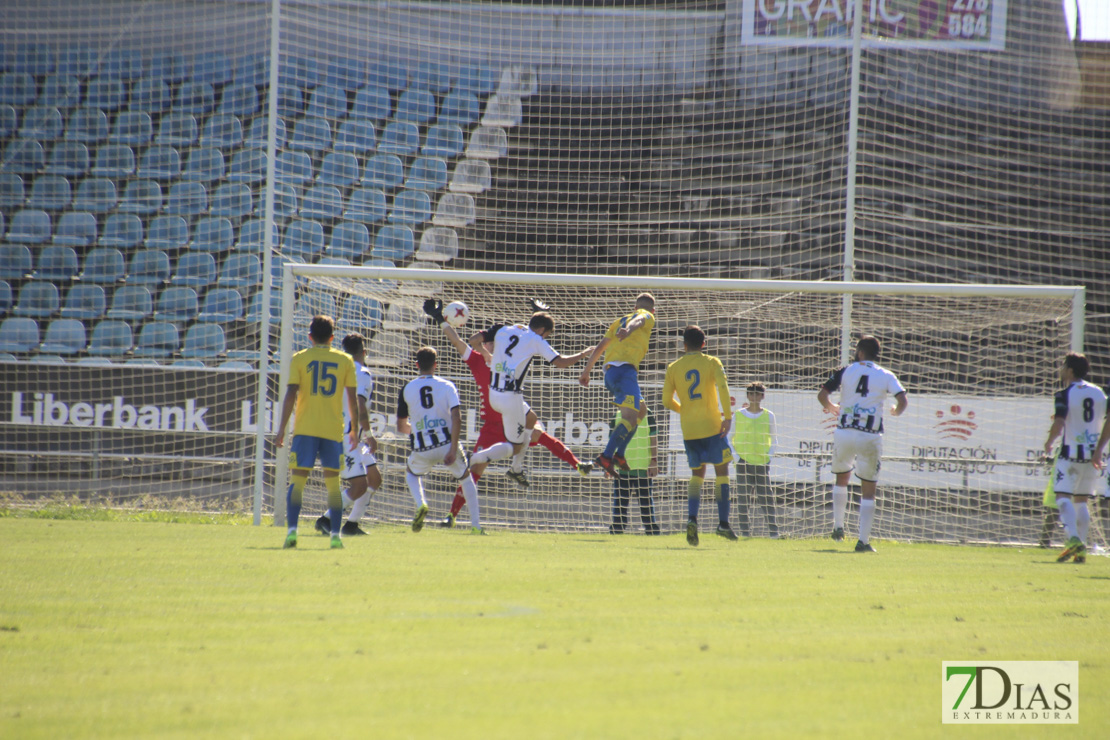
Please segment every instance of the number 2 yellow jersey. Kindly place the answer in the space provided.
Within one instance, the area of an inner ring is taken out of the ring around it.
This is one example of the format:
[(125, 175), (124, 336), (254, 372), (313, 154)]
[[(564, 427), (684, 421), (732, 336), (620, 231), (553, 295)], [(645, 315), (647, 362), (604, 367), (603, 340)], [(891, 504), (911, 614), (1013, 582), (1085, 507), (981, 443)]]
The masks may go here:
[(299, 386), (293, 431), (294, 435), (306, 435), (343, 442), (343, 411), (347, 388), (357, 388), (355, 364), (350, 356), (329, 346), (314, 346), (294, 354), (291, 360), (288, 384)]
[(722, 364), (718, 358), (698, 351), (688, 353), (667, 367), (663, 391), (663, 402), (666, 407), (680, 414), (683, 438), (687, 440), (703, 439), (720, 433), (723, 418), (731, 418), (732, 412), (728, 387)]
[[(624, 316), (612, 323), (605, 335), (610, 341), (605, 353), (605, 363), (627, 363), (637, 368), (647, 353), (651, 335), (655, 322), (654, 314), (645, 309), (637, 309), (633, 312)], [(621, 327), (626, 325), (640, 314), (646, 314), (645, 323), (622, 340), (617, 338), (616, 333)]]

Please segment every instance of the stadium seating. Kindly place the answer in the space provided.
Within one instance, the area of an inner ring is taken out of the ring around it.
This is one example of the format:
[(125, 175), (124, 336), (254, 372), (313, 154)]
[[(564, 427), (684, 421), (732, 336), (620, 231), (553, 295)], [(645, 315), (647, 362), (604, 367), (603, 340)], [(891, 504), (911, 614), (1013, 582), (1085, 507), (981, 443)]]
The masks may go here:
[(75, 110), (70, 116), (63, 137), (67, 140), (96, 145), (106, 141), (109, 133), (108, 120), (107, 114), (99, 108), (91, 107), (83, 107)]
[(192, 65), (182, 54), (170, 51), (153, 54), (147, 67), (147, 76), (161, 79), (170, 84), (177, 84), (188, 78), (192, 70)]
[(187, 81), (182, 84), (177, 93), (173, 107), (177, 112), (191, 114), (195, 116), (206, 116), (215, 109), (215, 93), (212, 85), (206, 82)]
[(150, 249), (167, 250), (175, 250), (185, 247), (188, 243), (190, 236), (188, 225), (184, 218), (178, 215), (162, 215), (151, 220), (146, 231), (146, 237), (144, 241), (144, 246)]
[(37, 95), (37, 86), (33, 76), (25, 72), (16, 72), (12, 71), (0, 74), (0, 103), (12, 105), (18, 107), (25, 107), (33, 103)]
[(119, 212), (135, 214), (142, 216), (151, 216), (160, 211), (163, 205), (162, 187), (153, 180), (142, 179), (129, 181), (124, 190), (118, 208)]
[(380, 228), (375, 238), (372, 257), (396, 262), (404, 260), (412, 256), (415, 250), (415, 243), (413, 230), (407, 226), (401, 225), (387, 225)]
[(12, 289), (10, 283), (5, 280), (0, 280), (0, 314), (6, 315), (10, 311), (13, 304)]
[(197, 291), (193, 288), (188, 286), (172, 286), (164, 289), (158, 298), (153, 317), (155, 321), (167, 321), (183, 323), (193, 321), (199, 313), (199, 304)]
[(392, 117), (392, 102), (389, 92), (386, 88), (374, 85), (365, 85), (357, 91), (349, 113), (349, 119), (367, 119), (373, 122), (385, 121)]
[(473, 224), (476, 220), (476, 205), (472, 195), (461, 193), (447, 193), (440, 198), (433, 220), (434, 225), (461, 228)]
[(108, 212), (114, 209), (118, 202), (117, 190), (114, 181), (110, 179), (97, 177), (90, 177), (85, 179), (79, 184), (71, 205), (73, 211), (84, 211), (94, 214), (100, 214)]
[(139, 333), (137, 343), (132, 354), (137, 357), (158, 358), (166, 358), (177, 352), (180, 347), (180, 338), (177, 326), (169, 322), (156, 321), (144, 324)]
[(38, 209), (24, 209), (15, 212), (11, 218), (5, 238), (7, 242), (26, 244), (40, 244), (50, 240), (52, 231), (51, 219), (45, 211)]
[(226, 55), (219, 53), (208, 53), (194, 60), (191, 78), (194, 82), (222, 86), (232, 81), (232, 63)]
[(135, 82), (132, 87), (129, 102), (129, 110), (160, 116), (168, 110), (171, 104), (171, 94), (169, 86), (161, 76), (147, 75)]
[(262, 285), (262, 268), (261, 261), (257, 255), (248, 253), (234, 253), (226, 257), (220, 269), (216, 284), (221, 287), (240, 288), (252, 288)]
[(379, 153), (369, 159), (364, 170), (361, 180), (361, 185), (366, 186), (387, 189), (395, 188), (401, 185), (404, 179), (404, 166), (400, 157), (394, 154), (385, 154)]
[(508, 154), (508, 137), (504, 129), (498, 126), (480, 126), (473, 128), (465, 150), (466, 156), (478, 159), (497, 159)]
[(84, 268), (78, 279), (84, 282), (106, 284), (113, 284), (123, 280), (125, 273), (125, 263), (123, 255), (118, 249), (107, 247), (98, 247), (91, 250), (85, 257)]
[(133, 334), (131, 326), (126, 321), (103, 319), (95, 325), (86, 351), (89, 355), (102, 356), (121, 356), (129, 352), (133, 345)]
[(425, 229), (422, 233), (419, 246), (415, 254), (417, 260), (437, 262), (447, 262), (458, 257), (458, 236), (456, 231), (450, 228), (433, 226)]
[(123, 81), (119, 77), (105, 76), (101, 75), (88, 81), (86, 89), (85, 105), (92, 108), (96, 108), (109, 113), (113, 113), (122, 107), (126, 99), (126, 93)]
[(178, 147), (186, 147), (193, 146), (198, 141), (198, 123), (196, 118), (193, 114), (178, 112), (172, 112), (163, 116), (160, 120), (158, 131), (154, 138), (154, 143), (157, 144)]
[(259, 99), (257, 90), (254, 84), (237, 80), (235, 84), (226, 87), (222, 90), (219, 103), (216, 112), (220, 114), (239, 117), (247, 117), (255, 115), (259, 110)]
[(188, 359), (216, 359), (226, 354), (227, 350), (225, 332), (219, 324), (205, 323), (198, 323), (191, 326), (186, 332), (181, 352), (182, 357)]
[(382, 190), (375, 188), (355, 188), (349, 195), (341, 215), (343, 219), (373, 224), (386, 219), (386, 196)]
[(25, 192), (24, 181), (22, 177), (16, 174), (7, 172), (0, 172), (0, 208), (11, 209), (22, 207), (25, 201)]
[(325, 253), (328, 257), (339, 258), (344, 258), (352, 262), (359, 261), (365, 257), (369, 251), (370, 245), (369, 231), (363, 223), (353, 222), (341, 222), (333, 228), (330, 239), (325, 249)]
[(208, 184), (225, 177), (226, 171), (225, 157), (219, 148), (201, 146), (191, 150), (188, 155), (182, 173), (182, 179)]
[(19, 291), (16, 302), (11, 311), (12, 315), (34, 318), (47, 318), (57, 313), (61, 307), (57, 288), (54, 283), (46, 281), (31, 281), (24, 284)]
[(45, 165), (44, 173), (70, 177), (83, 177), (88, 172), (90, 165), (90, 159), (87, 146), (81, 142), (69, 141), (62, 141), (55, 144), (51, 151), (49, 159)]
[(315, 87), (309, 97), (308, 105), (305, 110), (305, 116), (333, 120), (345, 118), (347, 114), (347, 96), (345, 90), (325, 84)]
[(494, 94), (486, 102), (485, 111), (481, 119), (481, 125), (511, 127), (521, 124), (523, 115), (523, 110), (520, 98), (515, 96)]
[(456, 89), (444, 97), (436, 123), (456, 124), (467, 128), (478, 121), (480, 110), (480, 103), (477, 96), (471, 92)]
[(437, 157), (422, 157), (415, 158), (409, 168), (408, 174), (402, 186), (407, 189), (435, 192), (444, 189), (447, 184), (447, 165), (446, 161)]
[(402, 190), (395, 195), (392, 209), (386, 219), (391, 223), (413, 226), (426, 222), (431, 218), (431, 202), (430, 197), (426, 192), (414, 190)]
[(233, 228), (229, 219), (214, 216), (198, 220), (193, 228), (192, 239), (189, 245), (190, 249), (199, 251), (217, 253), (228, 251), (232, 248), (234, 236)]
[(5, 171), (9, 173), (32, 176), (39, 174), (45, 168), (45, 153), (42, 144), (36, 140), (15, 139), (9, 142), (5, 147), (2, 159)]
[[(260, 219), (254, 219), (245, 222), (241, 225), (234, 249), (238, 251), (253, 253), (260, 253), (264, 246), (266, 222)], [(276, 247), (280, 242), (277, 224), (271, 224), (272, 239), (271, 244)]]
[(18, 354), (30, 352), (40, 344), (40, 333), (38, 324), (35, 319), (24, 317), (8, 317), (0, 325), (0, 351)]
[(76, 251), (72, 247), (60, 245), (51, 245), (45, 247), (40, 251), (37, 262), (37, 267), (31, 277), (36, 280), (44, 280), (64, 282), (72, 280), (79, 271), (79, 263)]
[(417, 124), (424, 124), (436, 118), (436, 104), (434, 96), (430, 90), (419, 88), (405, 90), (399, 98), (393, 120), (400, 122), (411, 122)]
[(228, 323), (243, 319), (244, 306), (241, 294), (236, 288), (214, 288), (207, 292), (196, 320), (203, 323)]
[(489, 163), (484, 160), (461, 159), (457, 162), (447, 189), (454, 192), (477, 194), (483, 193), (491, 187), (492, 183), (491, 169)]
[(232, 158), (227, 175), (227, 180), (234, 183), (260, 183), (264, 181), (266, 176), (266, 159), (265, 152), (260, 150), (247, 148), (236, 152)]
[(334, 87), (345, 92), (355, 90), (366, 78), (366, 68), (364, 63), (361, 59), (344, 57), (330, 61), (325, 68), (319, 85)]
[(377, 151), (381, 153), (403, 155), (411, 155), (416, 153), (420, 146), (420, 134), (417, 126), (414, 122), (393, 120), (386, 125), (383, 131), (379, 142)]
[[(274, 214), (277, 218), (288, 219), (297, 217), (300, 207), (300, 202), (296, 188), (291, 185), (282, 183), (275, 183), (273, 204)], [(254, 212), (258, 216), (264, 216), (265, 201), (260, 199)]]
[(113, 294), (111, 304), (105, 315), (108, 319), (117, 319), (135, 322), (145, 320), (153, 314), (153, 298), (149, 289), (144, 285), (125, 285), (118, 288)]
[[(250, 300), (244, 318), (249, 323), (256, 324), (261, 322), (261, 318), (263, 294), (261, 290), (253, 295)], [(272, 327), (280, 321), (281, 311), (280, 293), (275, 286), (275, 290), (271, 291), (270, 312), (270, 323)]]
[(457, 157), (464, 149), (464, 134), (462, 128), (457, 124), (435, 124), (429, 128), (423, 145), (420, 151), (422, 155), (449, 158)]
[(175, 270), (170, 280), (173, 285), (203, 288), (213, 284), (217, 278), (215, 260), (212, 254), (207, 252), (188, 252), (179, 257)]
[(366, 156), (373, 152), (376, 146), (376, 132), (372, 121), (365, 119), (351, 119), (341, 123), (337, 131), (333, 147), (334, 151), (362, 156)]
[(31, 191), (26, 202), (26, 207), (32, 209), (39, 209), (45, 211), (52, 211), (61, 210), (69, 206), (72, 199), (72, 191), (70, 182), (67, 178), (56, 175), (43, 175), (33, 181)]
[(143, 229), (142, 222), (139, 217), (131, 213), (116, 213), (108, 216), (98, 242), (101, 247), (115, 247), (122, 250), (129, 250), (142, 244), (143, 238)]
[(354, 154), (342, 152), (330, 152), (324, 156), (316, 180), (317, 185), (332, 185), (344, 188), (357, 184), (359, 180), (359, 163)]
[(109, 76), (125, 81), (130, 81), (141, 77), (144, 71), (144, 64), (140, 50), (119, 46), (114, 46), (108, 50), (107, 54), (101, 63), (100, 74), (104, 76)]
[[(266, 116), (258, 116), (252, 122), (244, 139), (244, 145), (248, 147), (263, 149), (267, 148), (268, 120)], [(281, 149), (285, 148), (287, 133), (286, 124), (282, 118), (278, 118), (276, 122), (276, 148)]]
[(78, 247), (91, 246), (98, 239), (98, 231), (96, 218), (93, 214), (86, 211), (69, 211), (62, 214), (57, 224), (52, 240), (52, 244)]
[(64, 123), (62, 113), (56, 106), (32, 106), (24, 111), (18, 135), (25, 139), (36, 139), (42, 142), (51, 142), (61, 137), (64, 129)]
[[(283, 82), (279, 83), (278, 100), (278, 115), (282, 117), (295, 118), (301, 116), (304, 110), (304, 97), (300, 87)], [(284, 67), (287, 71), (288, 66)]]
[(0, 244), (0, 279), (23, 279), (29, 276), (33, 269), (33, 260), (30, 249), (26, 245), (20, 244)]
[(312, 162), (308, 154), (303, 151), (284, 151), (278, 154), (275, 170), (276, 179), (281, 182), (294, 185), (303, 185), (312, 181), (314, 175)]
[(109, 143), (123, 144), (135, 147), (141, 147), (150, 144), (153, 138), (153, 124), (150, 114), (141, 110), (131, 110), (120, 113), (117, 117), (108, 138)]
[(288, 145), (290, 149), (310, 152), (314, 153), (321, 152), (330, 148), (332, 141), (332, 134), (330, 126), (327, 120), (322, 117), (305, 117), (295, 123)]
[(307, 190), (301, 202), (299, 214), (302, 218), (319, 219), (332, 219), (340, 217), (342, 210), (342, 195), (338, 188), (331, 185), (317, 185)]
[(67, 44), (60, 49), (58, 53), (55, 71), (59, 74), (66, 74), (81, 78), (88, 78), (96, 75), (99, 68), (99, 54), (97, 50), (85, 44)]
[(409, 72), (406, 66), (400, 62), (389, 60), (382, 60), (371, 65), (366, 74), (371, 84), (378, 85), (394, 93), (398, 93), (405, 89), (408, 84)]
[[(169, 255), (161, 249), (148, 249), (135, 250), (131, 256), (125, 280), (126, 284), (150, 286), (159, 286), (169, 281), (171, 274)], [(148, 245), (150, 240), (148, 231)]]
[(374, 330), (380, 326), (383, 316), (382, 302), (365, 296), (351, 295), (344, 298), (340, 304), (336, 318), (338, 333), (347, 333), (356, 331), (366, 335), (367, 329)]
[(137, 177), (163, 181), (174, 181), (180, 177), (182, 169), (180, 153), (174, 146), (157, 144), (150, 147), (141, 155), (136, 172)]
[(282, 241), (282, 250), (283, 254), (310, 262), (315, 260), (324, 251), (324, 238), (323, 227), (319, 222), (301, 219), (291, 222), (285, 229)]
[(0, 104), (0, 139), (6, 139), (18, 130), (18, 117), (15, 107), (9, 104)]
[(228, 114), (217, 114), (210, 117), (205, 124), (199, 140), (200, 146), (205, 147), (237, 148), (241, 146), (243, 141), (243, 133), (241, 121), (238, 117)]
[(222, 216), (237, 219), (250, 215), (253, 211), (253, 200), (251, 191), (249, 186), (243, 183), (230, 182), (219, 185), (211, 197), (210, 214), (214, 216)]
[(443, 63), (425, 61), (420, 63), (410, 72), (410, 88), (426, 89), (441, 96), (446, 93), (452, 88), (453, 79), (451, 67)]
[(53, 353), (59, 355), (74, 355), (84, 350), (87, 344), (87, 335), (83, 321), (71, 318), (60, 318), (51, 321), (47, 328), (42, 342), (38, 348), (40, 353)]
[(86, 320), (93, 320), (102, 318), (106, 310), (106, 293), (102, 286), (89, 284), (77, 283), (72, 286), (67, 293), (63, 304), (59, 312), (60, 317)]
[(129, 177), (135, 174), (136, 162), (134, 151), (129, 145), (121, 144), (105, 144), (98, 147), (90, 172), (91, 176), (120, 179)]
[(164, 214), (183, 216), (194, 216), (208, 213), (208, 200), (207, 191), (203, 183), (182, 181), (174, 183), (170, 188), (163, 210)]

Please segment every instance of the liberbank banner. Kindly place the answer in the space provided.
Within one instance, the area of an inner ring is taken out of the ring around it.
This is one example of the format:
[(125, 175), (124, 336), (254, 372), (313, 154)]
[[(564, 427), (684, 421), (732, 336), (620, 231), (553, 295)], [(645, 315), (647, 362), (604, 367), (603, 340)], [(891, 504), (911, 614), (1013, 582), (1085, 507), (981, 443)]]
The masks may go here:
[[(1000, 50), (1005, 48), (1006, 34), (1007, 0), (863, 0), (865, 19), (862, 42), (864, 48), (887, 46), (934, 49), (971, 49)], [(845, 47), (852, 44), (851, 22), (854, 15), (856, 0), (743, 0), (741, 42), (746, 45)]]

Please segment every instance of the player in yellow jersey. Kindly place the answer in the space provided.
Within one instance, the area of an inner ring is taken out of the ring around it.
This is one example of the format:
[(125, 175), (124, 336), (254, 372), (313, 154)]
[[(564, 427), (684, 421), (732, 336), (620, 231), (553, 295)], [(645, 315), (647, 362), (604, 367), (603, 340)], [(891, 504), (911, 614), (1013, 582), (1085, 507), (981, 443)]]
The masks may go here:
[(623, 470), (629, 470), (625, 457), (625, 452), (641, 419), (647, 414), (638, 380), (638, 367), (647, 352), (655, 320), (654, 316), (655, 300), (650, 293), (641, 293), (636, 299), (633, 311), (612, 323), (603, 338), (594, 349), (579, 379), (582, 387), (588, 387), (592, 369), (604, 352), (604, 385), (613, 397), (613, 403), (619, 407), (621, 418), (614, 428), (603, 452), (594, 462), (610, 476), (615, 475), (614, 462)]
[(718, 358), (704, 353), (705, 334), (699, 327), (690, 325), (683, 332), (684, 356), (667, 367), (663, 391), (663, 402), (666, 407), (679, 414), (686, 453), (692, 476), (688, 484), (688, 507), (687, 542), (695, 547), (699, 543), (697, 518), (700, 505), (701, 490), (708, 465), (714, 465), (716, 477), (714, 489), (719, 515), (717, 534), (730, 540), (739, 539), (729, 524), (730, 494), (728, 463), (734, 459), (727, 439), (732, 423), (731, 399), (722, 364)]
[[(288, 534), (284, 544), (285, 549), (296, 547), (298, 522), (305, 485), (312, 468), (319, 457), (328, 494), (328, 514), (331, 524), (331, 547), (341, 549), (342, 497), (339, 476), (341, 459), (344, 451), (343, 399), (346, 395), (350, 419), (358, 419), (357, 382), (354, 360), (350, 356), (331, 347), (335, 324), (331, 316), (314, 316), (308, 333), (314, 346), (294, 354), (291, 360), (287, 391), (284, 397), (280, 422), (275, 441), (278, 447), (284, 446), (287, 425), (295, 407), (296, 411), (290, 453), (291, 483), (287, 491)], [(363, 431), (356, 422), (352, 427), (351, 447), (358, 441)]]

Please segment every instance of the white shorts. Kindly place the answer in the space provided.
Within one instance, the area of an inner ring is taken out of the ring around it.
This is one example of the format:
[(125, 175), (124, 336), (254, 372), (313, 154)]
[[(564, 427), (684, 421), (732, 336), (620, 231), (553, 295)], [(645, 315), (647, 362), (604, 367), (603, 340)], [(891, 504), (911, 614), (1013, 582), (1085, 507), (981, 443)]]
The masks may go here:
[(833, 435), (834, 443), (831, 468), (834, 475), (854, 471), (859, 479), (871, 482), (877, 481), (879, 471), (881, 467), (882, 443), (882, 435), (855, 430), (836, 428)]
[(346, 451), (343, 458), (343, 467), (340, 474), (341, 480), (348, 480), (366, 475), (368, 468), (378, 465), (375, 455), (370, 452), (368, 445), (361, 443)]
[(526, 418), (530, 409), (522, 394), (512, 392), (490, 391), (490, 403), (492, 408), (502, 416), (503, 428), (506, 441), (515, 444), (519, 444), (528, 440), (530, 433), (526, 426)]
[(1056, 462), (1054, 488), (1055, 494), (1091, 496), (1095, 494), (1098, 480), (1100, 475), (1091, 462), (1079, 462), (1066, 460), (1058, 458)]
[[(444, 458), (450, 448), (446, 445), (423, 451), (412, 451), (407, 460), (408, 470), (416, 476), (423, 476), (429, 472), (438, 465), (444, 465)], [(457, 449), (455, 461), (451, 466), (445, 466), (454, 477), (461, 480), (467, 473), (469, 466), (469, 460), (460, 443)]]

